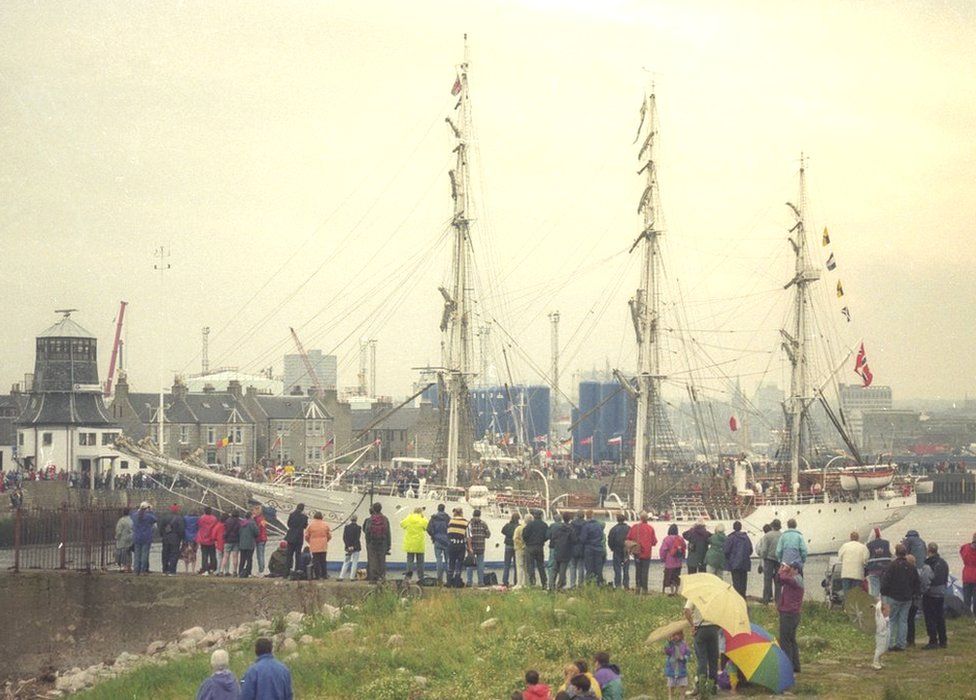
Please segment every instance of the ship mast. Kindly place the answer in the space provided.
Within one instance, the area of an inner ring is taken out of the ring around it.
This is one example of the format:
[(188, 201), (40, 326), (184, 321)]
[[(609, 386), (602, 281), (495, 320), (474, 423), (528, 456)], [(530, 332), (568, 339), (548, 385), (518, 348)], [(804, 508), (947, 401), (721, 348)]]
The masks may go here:
[(796, 492), (799, 487), (799, 474), (801, 455), (804, 445), (803, 432), (809, 418), (807, 412), (813, 399), (809, 385), (809, 360), (807, 353), (810, 330), (811, 303), (809, 285), (820, 278), (820, 273), (810, 265), (805, 226), (806, 188), (805, 179), (805, 159), (801, 153), (799, 176), (799, 196), (798, 205), (787, 203), (796, 219), (789, 239), (795, 255), (794, 278), (785, 285), (784, 289), (794, 288), (793, 324), (790, 330), (780, 330), (784, 340), (783, 345), (792, 366), (790, 394), (786, 402), (787, 425), (790, 455), (790, 487)]
[(660, 213), (658, 184), (654, 154), (654, 143), (657, 136), (656, 98), (652, 89), (641, 108), (641, 123), (647, 122), (646, 136), (638, 154), (638, 160), (643, 164), (639, 173), (645, 176), (646, 184), (637, 209), (642, 215), (643, 230), (631, 249), (643, 244), (640, 286), (630, 303), (638, 349), (636, 398), (637, 410), (635, 433), (633, 491), (632, 506), (635, 511), (644, 509), (644, 482), (647, 454), (646, 445), (650, 445), (651, 464), (655, 460), (660, 428), (651, 402), (659, 400), (661, 383), (659, 331), (660, 305), (660, 255), (658, 219)]
[(468, 274), (470, 254), (468, 192), (470, 179), (468, 156), (468, 136), (470, 132), (470, 104), (468, 94), (468, 56), (467, 35), (465, 35), (464, 60), (459, 66), (455, 91), (458, 96), (456, 124), (450, 117), (446, 118), (455, 138), (456, 165), (449, 173), (454, 207), (452, 222), (454, 233), (450, 289), (440, 288), (445, 301), (442, 329), (445, 333), (443, 373), (449, 400), (446, 485), (452, 487), (457, 486), (459, 450), (464, 413), (468, 403), (468, 379), (472, 354), (472, 341), (470, 331), (470, 284)]

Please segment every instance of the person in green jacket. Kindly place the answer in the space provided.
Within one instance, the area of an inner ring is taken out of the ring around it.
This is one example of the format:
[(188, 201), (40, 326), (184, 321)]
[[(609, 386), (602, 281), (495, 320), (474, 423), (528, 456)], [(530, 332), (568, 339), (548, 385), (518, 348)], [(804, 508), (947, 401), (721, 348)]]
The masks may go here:
[(715, 527), (715, 532), (709, 539), (709, 546), (705, 557), (705, 561), (708, 572), (722, 578), (725, 568), (724, 544), (726, 539), (724, 524), (719, 523)]
[(241, 578), (245, 578), (250, 577), (252, 570), (252, 560), (259, 531), (259, 527), (253, 518), (248, 514), (241, 522), (239, 534), (239, 549), (240, 553), (238, 575)]
[(426, 532), (428, 520), (423, 514), (423, 508), (418, 507), (409, 515), (401, 521), (400, 526), (405, 530), (404, 539), (404, 548), (407, 558), (406, 576), (410, 577), (415, 570), (418, 580), (424, 576), (424, 558), (426, 542)]

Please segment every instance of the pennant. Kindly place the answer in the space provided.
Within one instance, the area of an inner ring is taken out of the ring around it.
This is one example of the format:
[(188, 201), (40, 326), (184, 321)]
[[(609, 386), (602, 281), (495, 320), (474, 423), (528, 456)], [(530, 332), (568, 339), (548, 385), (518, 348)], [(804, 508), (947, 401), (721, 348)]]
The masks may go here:
[(593, 441), (593, 436), (591, 435), (590, 437), (584, 438), (580, 441), (580, 445), (591, 445)]
[(227, 446), (231, 441), (229, 437), (223, 437), (218, 440), (216, 444), (217, 448), (223, 448)]
[(462, 87), (461, 78), (458, 76), (452, 88), (451, 92), (452, 96), (456, 96), (460, 94)]
[(730, 431), (734, 432), (738, 430), (738, 425), (735, 417), (734, 416), (730, 416), (729, 421), (729, 425)]
[(842, 315), (843, 315), (848, 323), (851, 322), (851, 314), (848, 307), (844, 306), (841, 310)]
[(572, 437), (570, 437), (566, 439), (561, 441), (560, 442), (561, 445), (566, 446), (571, 444), (573, 440)]
[(538, 435), (533, 438), (534, 443), (544, 443), (548, 440), (548, 436), (544, 435)]
[(381, 438), (378, 437), (374, 440), (373, 445), (376, 446), (380, 446), (382, 445), (382, 441)]
[(830, 241), (829, 235), (827, 227), (825, 227), (823, 232), (822, 239), (822, 246), (825, 246), (829, 245)]
[(552, 453), (550, 450), (546, 450), (545, 455), (547, 459), (552, 459)]
[(334, 435), (326, 441), (325, 446), (328, 447), (334, 445), (335, 441)]
[(281, 435), (278, 435), (274, 441), (271, 447), (273, 449), (280, 445), (282, 441)]
[(836, 295), (839, 299), (840, 298), (844, 296), (844, 292), (842, 284), (840, 280), (839, 279), (836, 285)]
[(835, 258), (833, 253), (831, 253), (828, 258), (826, 262), (826, 269), (831, 271), (835, 269), (837, 265), (836, 264)]
[(622, 445), (622, 436), (619, 435), (608, 439), (607, 444), (610, 445)]

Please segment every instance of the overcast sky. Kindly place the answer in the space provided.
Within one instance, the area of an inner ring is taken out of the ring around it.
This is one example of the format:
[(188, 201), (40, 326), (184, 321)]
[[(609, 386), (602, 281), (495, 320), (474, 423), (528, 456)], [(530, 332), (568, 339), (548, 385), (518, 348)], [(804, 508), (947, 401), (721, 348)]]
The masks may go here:
[[(279, 369), (294, 325), (307, 345), (340, 354), (340, 384), (353, 383), (359, 337), (378, 339), (380, 394), (405, 394), (419, 365), (438, 362), (440, 295), (446, 267), (451, 136), (443, 120), (455, 107), (450, 91), (468, 31), (476, 139), (474, 236), (484, 318), (495, 318), (493, 365), (504, 367), (499, 351), (505, 339), (516, 381), (536, 381), (549, 366), (548, 311), (560, 310), (564, 388), (573, 369), (633, 366), (633, 338), (625, 301), (637, 283), (637, 268), (627, 249), (639, 230), (635, 134), (642, 95), (653, 80), (661, 115), (660, 170), (670, 295), (680, 296), (709, 377), (784, 383), (784, 362), (776, 352), (787, 299), (780, 287), (791, 278), (785, 201), (796, 199), (799, 153), (809, 155), (810, 228), (819, 238), (811, 248), (818, 265), (832, 252), (839, 264), (819, 292), (838, 356), (864, 338), (877, 384), (891, 384), (896, 398), (975, 395), (976, 203), (976, 2), (585, 2), (514, 0), (505, 2), (39, 3), (8, 0), (0, 6), (0, 272), (4, 294), (0, 376), (3, 389), (33, 368), (33, 337), (55, 320), (54, 308), (77, 307), (76, 320), (99, 337), (102, 374), (106, 368), (118, 302), (126, 299), (129, 381), (139, 389), (155, 390), (160, 374), (199, 372), (200, 327), (211, 326), (211, 365)], [(163, 281), (153, 271), (153, 250), (162, 244), (171, 251)], [(818, 245), (824, 224), (832, 232), (829, 250)], [(679, 345), (667, 357), (681, 377)], [(838, 278), (847, 292), (842, 302), (832, 295)], [(849, 325), (839, 315), (845, 302), (854, 316)]]

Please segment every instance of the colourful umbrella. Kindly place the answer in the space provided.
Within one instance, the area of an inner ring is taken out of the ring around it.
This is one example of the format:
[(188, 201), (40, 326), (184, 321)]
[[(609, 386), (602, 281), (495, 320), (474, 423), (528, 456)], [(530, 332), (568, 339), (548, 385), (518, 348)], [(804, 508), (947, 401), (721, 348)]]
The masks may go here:
[(792, 664), (775, 639), (762, 627), (753, 623), (750, 632), (732, 635), (725, 631), (726, 643), (725, 653), (742, 673), (742, 677), (749, 682), (761, 685), (777, 693), (781, 693), (795, 684)]

